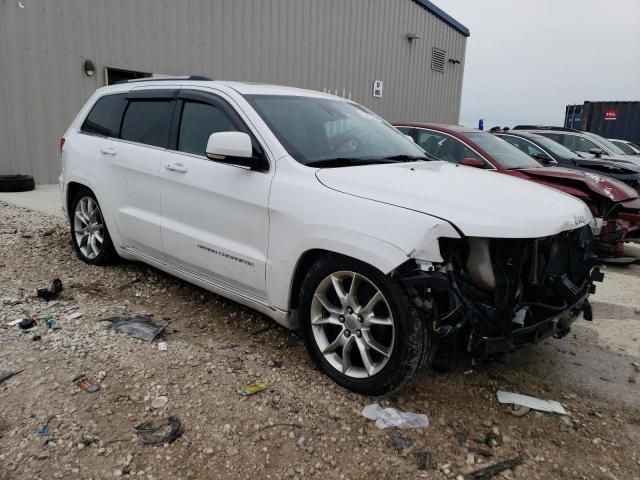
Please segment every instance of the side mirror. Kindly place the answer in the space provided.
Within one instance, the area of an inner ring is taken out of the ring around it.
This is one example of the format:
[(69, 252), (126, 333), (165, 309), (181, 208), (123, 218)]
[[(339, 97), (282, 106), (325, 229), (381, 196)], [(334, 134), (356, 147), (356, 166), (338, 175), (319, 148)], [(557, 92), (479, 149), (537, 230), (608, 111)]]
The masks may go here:
[(471, 167), (480, 168), (484, 168), (484, 163), (480, 160), (476, 158), (470, 158), (465, 158), (460, 161), (460, 165), (463, 165)]
[(559, 163), (558, 162), (549, 156), (543, 153), (534, 153), (530, 155), (535, 159), (539, 161), (542, 165), (549, 166), (557, 165)]
[(599, 148), (591, 148), (588, 152), (594, 155), (598, 158), (599, 158), (602, 156), (603, 152), (603, 150)]
[(248, 134), (241, 132), (230, 131), (228, 132), (219, 132), (211, 134), (208, 141), (206, 149), (206, 155), (210, 160), (222, 163), (247, 167), (253, 170), (259, 170), (268, 168), (267, 160), (263, 157), (254, 157), (251, 139)]

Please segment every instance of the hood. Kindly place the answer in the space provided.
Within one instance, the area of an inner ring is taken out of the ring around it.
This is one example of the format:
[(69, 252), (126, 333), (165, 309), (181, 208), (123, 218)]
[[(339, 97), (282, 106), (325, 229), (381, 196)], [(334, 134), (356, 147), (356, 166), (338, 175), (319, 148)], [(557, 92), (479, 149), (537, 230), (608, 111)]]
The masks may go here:
[(640, 165), (634, 163), (627, 160), (621, 160), (607, 157), (597, 158), (583, 158), (577, 157), (572, 159), (576, 165), (585, 168), (596, 169), (601, 171), (605, 175), (611, 174), (612, 175), (627, 175), (640, 174)]
[(634, 198), (638, 195), (636, 191), (622, 182), (606, 176), (602, 176), (595, 173), (569, 169), (558, 167), (542, 167), (544, 168), (524, 169), (518, 171), (525, 173), (530, 177), (543, 180), (547, 183), (553, 183), (557, 188), (568, 187), (589, 192), (609, 199), (615, 202), (620, 202)]
[(495, 172), (438, 161), (434, 161), (319, 169), (316, 174), (319, 181), (327, 187), (343, 193), (416, 211), (443, 219), (454, 225), (467, 236), (498, 238), (535, 238), (549, 236), (590, 223), (593, 219), (588, 207), (583, 202), (555, 190)]

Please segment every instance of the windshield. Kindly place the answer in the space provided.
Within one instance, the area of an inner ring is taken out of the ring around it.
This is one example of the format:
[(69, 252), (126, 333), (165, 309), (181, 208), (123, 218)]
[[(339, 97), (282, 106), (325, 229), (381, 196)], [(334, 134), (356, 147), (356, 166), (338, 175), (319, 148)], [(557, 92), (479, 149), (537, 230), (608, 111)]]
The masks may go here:
[(560, 158), (567, 159), (572, 159), (578, 157), (575, 153), (559, 143), (547, 137), (540, 135), (523, 135), (523, 138), (530, 138), (544, 148), (548, 150), (556, 156)]
[(486, 132), (468, 132), (463, 135), (491, 155), (503, 168), (508, 169), (541, 168), (541, 164), (517, 148), (506, 141), (497, 137), (490, 133)]
[(586, 136), (592, 138), (598, 142), (606, 149), (612, 154), (619, 155), (625, 155), (625, 152), (618, 147), (607, 139), (599, 135), (588, 132), (583, 132)]
[(302, 164), (328, 167), (358, 164), (427, 159), (424, 151), (412, 141), (378, 116), (353, 103), (336, 99), (299, 96), (261, 95), (247, 95), (246, 98), (270, 128), (291, 156)]

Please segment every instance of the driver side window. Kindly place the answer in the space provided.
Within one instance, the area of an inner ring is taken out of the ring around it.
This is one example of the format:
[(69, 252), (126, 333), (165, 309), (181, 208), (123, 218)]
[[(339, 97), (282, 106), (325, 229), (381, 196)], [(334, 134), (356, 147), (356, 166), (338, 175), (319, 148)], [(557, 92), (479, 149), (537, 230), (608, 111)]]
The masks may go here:
[(418, 130), (417, 144), (427, 152), (439, 159), (457, 164), (465, 158), (475, 158), (484, 162), (478, 155), (460, 141), (452, 137), (438, 132), (427, 130)]

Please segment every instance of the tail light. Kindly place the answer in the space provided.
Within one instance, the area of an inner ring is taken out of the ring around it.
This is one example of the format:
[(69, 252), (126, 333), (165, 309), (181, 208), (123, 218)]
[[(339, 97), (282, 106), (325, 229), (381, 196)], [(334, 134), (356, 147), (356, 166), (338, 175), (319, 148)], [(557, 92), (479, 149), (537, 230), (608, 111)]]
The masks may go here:
[(60, 152), (62, 153), (63, 148), (65, 143), (65, 139), (63, 136), (60, 140), (59, 145)]

